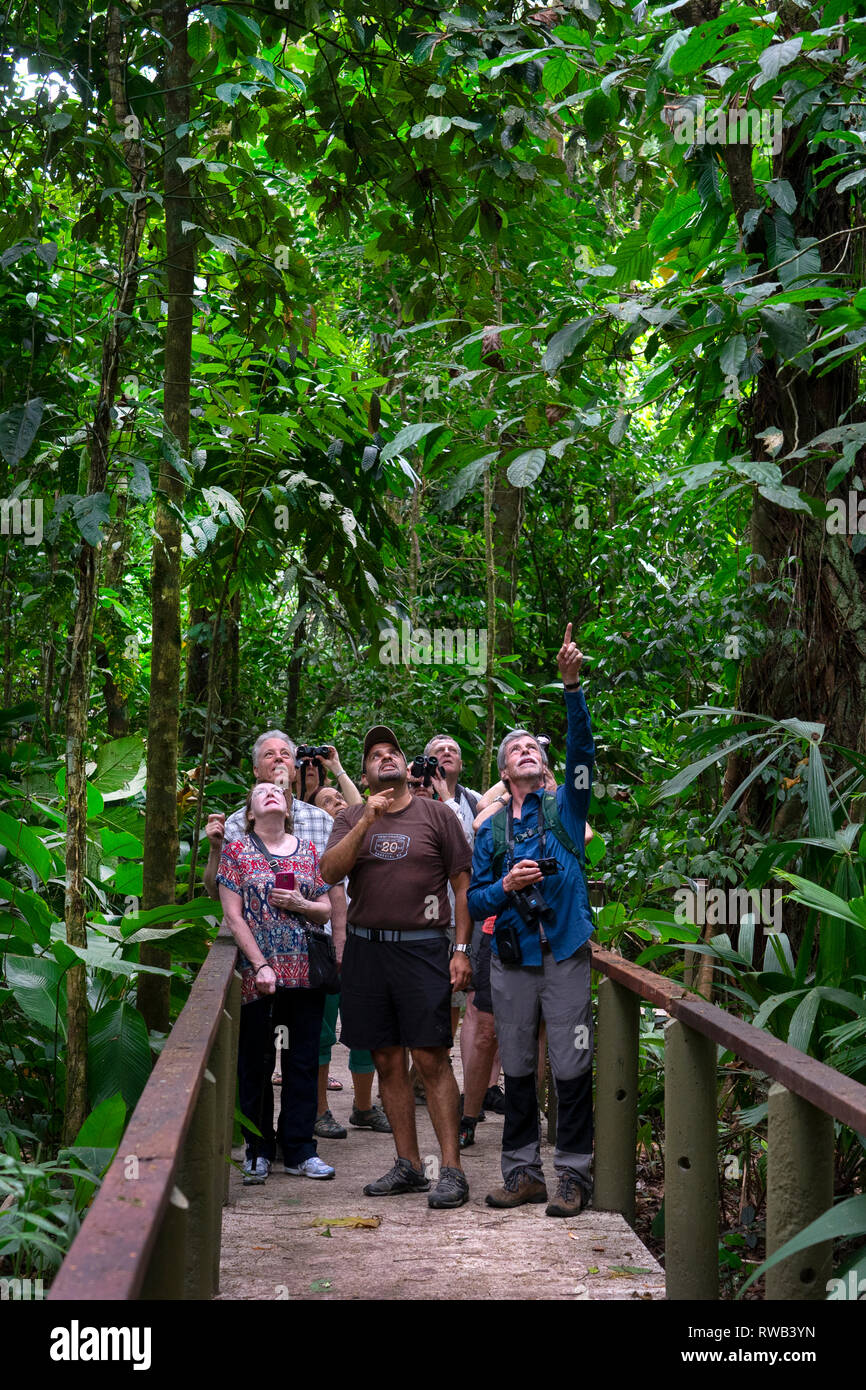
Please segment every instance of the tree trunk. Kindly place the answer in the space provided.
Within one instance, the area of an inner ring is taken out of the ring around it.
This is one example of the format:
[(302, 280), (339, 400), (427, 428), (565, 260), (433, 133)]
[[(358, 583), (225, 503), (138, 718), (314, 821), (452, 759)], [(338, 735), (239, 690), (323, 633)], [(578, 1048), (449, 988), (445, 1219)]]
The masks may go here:
[[(285, 713), (284, 729), (291, 738), (296, 734), (299, 709), (300, 683), (303, 663), (302, 656), (306, 633), (306, 618), (302, 617), (295, 627), (292, 640), (292, 652), (288, 666), (287, 691)], [(299, 591), (299, 609), (303, 604), (303, 599)]]
[[(206, 705), (207, 700), (209, 663), (213, 650), (212, 611), (209, 605), (197, 601), (194, 589), (189, 609), (188, 628), (189, 636), (185, 669), (184, 692), (184, 705), (185, 713), (184, 754), (197, 758), (202, 752), (202, 736), (197, 731), (198, 716), (192, 711)], [(209, 635), (204, 637), (205, 629)]]
[[(82, 538), (77, 568), (77, 597), (72, 636), (66, 724), (66, 788), (67, 810), (65, 913), (67, 943), (78, 946), (87, 946), (85, 885), (87, 808), (86, 799), (85, 748), (90, 690), (92, 639), (98, 595), (98, 549)], [(129, 327), (138, 284), (138, 253), (145, 222), (145, 199), (132, 203), (124, 233), (117, 297), (103, 345), (99, 395), (89, 442), (88, 496), (104, 492), (107, 478), (111, 412), (116, 395), (122, 344)], [(87, 1003), (85, 967), (83, 963), (67, 970), (67, 1078), (63, 1138), (66, 1145), (73, 1142), (87, 1114)], [(106, 32), (107, 64), (115, 122), (123, 128), (127, 118), (122, 59), (122, 22), (118, 9), (109, 9)], [(141, 143), (134, 138), (123, 141), (123, 154), (135, 193), (145, 188), (145, 165)]]
[[(168, 306), (164, 369), (164, 437), (159, 484), (161, 498), (156, 509), (152, 585), (153, 605), (143, 897), (144, 910), (176, 901), (176, 867), (179, 847), (176, 797), (181, 649), (180, 628), (181, 533), (177, 514), (183, 499), (183, 482), (172, 461), (176, 453), (185, 458), (189, 455), (190, 382), (195, 262), (194, 245), (181, 223), (194, 221), (188, 177), (179, 161), (189, 156), (188, 135), (177, 132), (189, 123), (190, 99), (186, 4), (181, 0), (165, 0), (162, 9), (162, 27), (165, 46), (165, 141), (164, 196), (166, 240), (166, 298)], [(165, 1032), (169, 1025), (169, 978), (145, 974), (139, 980), (138, 1005), (149, 1027)], [(168, 967), (169, 953), (151, 946), (141, 946), (142, 962)]]

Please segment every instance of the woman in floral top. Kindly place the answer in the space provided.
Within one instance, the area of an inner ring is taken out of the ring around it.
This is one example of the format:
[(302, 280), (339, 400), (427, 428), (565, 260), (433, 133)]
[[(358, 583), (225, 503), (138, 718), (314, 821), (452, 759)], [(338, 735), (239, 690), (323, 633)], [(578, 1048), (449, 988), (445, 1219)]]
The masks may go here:
[[(310, 989), (307, 941), (303, 922), (321, 926), (330, 918), (331, 906), (327, 888), (319, 873), (317, 852), (309, 840), (300, 840), (291, 833), (291, 803), (283, 789), (272, 783), (258, 783), (247, 799), (247, 833), (242, 840), (224, 845), (217, 877), (225, 919), (241, 951), (242, 997), (238, 1064), (240, 1111), (261, 1130), (262, 1139), (242, 1128), (247, 1143), (243, 1184), (264, 1183), (276, 1154), (276, 1137), (280, 1143), (287, 1173), (314, 1178), (332, 1178), (335, 1170), (317, 1157), (313, 1134), (317, 1105), (318, 1045), (325, 1000), (324, 991)], [(283, 1031), (281, 1111), (276, 1136), (273, 1121), (273, 1089), (269, 1081), (275, 1062), (277, 1028)], [(275, 874), (286, 870), (295, 875), (294, 889), (275, 888)]]

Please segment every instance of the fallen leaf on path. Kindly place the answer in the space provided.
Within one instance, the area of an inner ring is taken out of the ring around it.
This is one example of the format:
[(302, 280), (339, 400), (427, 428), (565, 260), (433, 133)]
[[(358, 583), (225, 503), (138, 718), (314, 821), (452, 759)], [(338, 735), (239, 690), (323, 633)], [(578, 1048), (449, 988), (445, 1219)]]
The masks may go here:
[(332, 1287), (332, 1281), (329, 1279), (319, 1279), (310, 1284), (310, 1291), (312, 1292), (329, 1291)]
[(623, 1266), (609, 1267), (608, 1272), (615, 1276), (620, 1277), (653, 1273), (650, 1268)]
[(360, 1216), (354, 1216), (331, 1218), (318, 1216), (309, 1225), (318, 1226), (367, 1229), (377, 1229), (381, 1223), (381, 1218), (377, 1216), (364, 1217)]
[(593, 1251), (601, 1253), (605, 1251), (606, 1247), (592, 1247)]
[(599, 1267), (589, 1267), (587, 1271), (588, 1274), (599, 1274)]

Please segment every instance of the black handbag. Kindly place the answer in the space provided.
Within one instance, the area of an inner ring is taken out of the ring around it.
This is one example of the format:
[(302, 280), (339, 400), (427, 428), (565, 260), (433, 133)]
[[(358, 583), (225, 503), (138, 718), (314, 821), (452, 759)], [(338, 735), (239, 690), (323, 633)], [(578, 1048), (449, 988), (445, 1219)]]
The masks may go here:
[[(301, 922), (307, 940), (309, 988), (322, 990), (327, 994), (336, 994), (340, 992), (341, 984), (335, 949), (332, 938), (323, 930)], [(278, 862), (278, 856), (274, 856), (255, 832), (249, 832), (249, 836), (259, 850), (272, 866)]]

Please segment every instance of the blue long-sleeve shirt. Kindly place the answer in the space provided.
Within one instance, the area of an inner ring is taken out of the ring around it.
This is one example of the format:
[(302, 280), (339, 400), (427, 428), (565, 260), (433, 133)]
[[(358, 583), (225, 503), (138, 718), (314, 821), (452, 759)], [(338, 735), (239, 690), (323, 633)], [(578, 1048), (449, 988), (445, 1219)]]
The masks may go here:
[[(590, 798), (595, 749), (587, 704), (582, 689), (564, 692), (568, 718), (565, 783), (555, 793), (560, 820), (580, 855), (580, 862), (564, 848), (548, 828), (545, 833), (545, 856), (556, 858), (561, 870), (536, 882), (556, 920), (544, 923), (544, 932), (556, 961), (568, 959), (592, 935), (593, 927), (583, 869), (585, 825)], [(479, 920), (496, 914), (499, 925), (513, 924), (518, 929), (524, 965), (542, 965), (540, 934), (528, 928), (511, 902), (512, 896), (503, 889), (503, 879), (511, 865), (507, 852), (498, 874), (494, 876), (492, 817), (482, 825), (476, 835), (468, 903), (471, 916)], [(520, 817), (514, 820), (514, 834), (530, 830), (534, 833), (515, 845), (515, 860), (540, 858), (539, 818), (541, 811), (541, 792), (530, 792), (523, 801)], [(497, 952), (494, 933), (493, 950)]]

